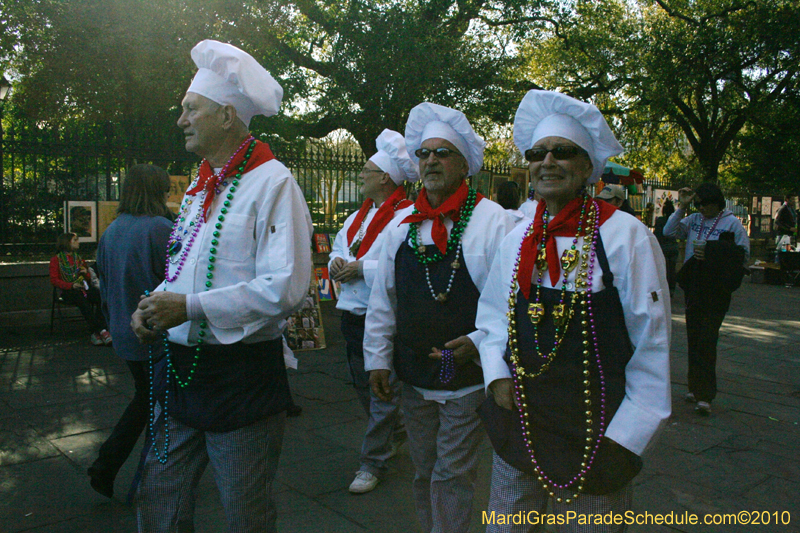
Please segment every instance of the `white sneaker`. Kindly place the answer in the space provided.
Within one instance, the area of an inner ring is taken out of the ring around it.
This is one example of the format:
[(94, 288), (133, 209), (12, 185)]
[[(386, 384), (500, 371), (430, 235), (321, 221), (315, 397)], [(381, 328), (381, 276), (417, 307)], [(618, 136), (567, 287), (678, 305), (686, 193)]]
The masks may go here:
[(379, 481), (379, 478), (369, 472), (363, 471), (358, 471), (355, 478), (349, 487), (349, 491), (354, 494), (363, 494), (372, 491), (377, 485)]
[(707, 416), (711, 414), (711, 406), (709, 402), (702, 401), (698, 401), (694, 411), (701, 416)]

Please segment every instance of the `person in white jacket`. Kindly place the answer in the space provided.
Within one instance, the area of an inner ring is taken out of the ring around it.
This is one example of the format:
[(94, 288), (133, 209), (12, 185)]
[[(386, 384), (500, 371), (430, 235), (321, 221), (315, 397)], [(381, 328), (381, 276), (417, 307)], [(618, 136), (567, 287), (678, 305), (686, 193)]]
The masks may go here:
[(158, 363), (151, 355), (150, 402), (149, 447), (136, 497), (139, 532), (193, 530), (196, 488), (207, 465), (211, 462), (230, 531), (276, 531), (276, 509), (270, 493), (279, 460), (286, 411), (291, 401), (283, 354), (282, 332), (287, 318), (300, 307), (306, 295), (312, 270), (310, 246), (313, 228), (303, 193), (287, 168), (275, 159), (268, 145), (255, 140), (247, 128), (254, 114), (273, 115), (278, 112), (283, 89), (252, 56), (229, 44), (206, 40), (193, 47), (192, 57), (199, 69), (184, 97), (178, 125), (183, 131), (187, 150), (204, 158), (183, 200), (168, 243), (163, 283), (141, 300), (132, 317), (132, 328), (142, 342), (163, 342), (165, 357)]
[(359, 494), (373, 490), (386, 470), (388, 459), (396, 453), (396, 447), (402, 440), (403, 434), (397, 397), (387, 402), (371, 394), (363, 354), (364, 325), (371, 286), (374, 280), (380, 253), (387, 227), (402, 210), (413, 203), (405, 198), (404, 181), (415, 182), (419, 179), (418, 169), (406, 152), (405, 140), (400, 133), (385, 128), (376, 141), (377, 151), (365, 164), (359, 175), (362, 181), (361, 191), (365, 199), (360, 209), (349, 216), (336, 237), (330, 254), (329, 269), (332, 279), (342, 283), (337, 309), (342, 311), (341, 328), (346, 344), (349, 369), (358, 398), (368, 418), (368, 423), (361, 450), (360, 467), (348, 491)]
[(423, 187), (413, 207), (406, 208), (386, 234), (368, 307), (364, 343), (365, 362), (373, 392), (387, 402), (393, 394), (389, 379), (393, 369), (403, 384), (401, 400), (411, 457), (416, 469), (413, 490), (417, 516), (424, 532), (466, 533), (469, 529), (478, 463), (478, 449), (484, 437), (475, 409), (485, 397), (477, 347), (482, 339), (474, 324), (478, 298), (499, 243), (514, 225), (502, 207), (478, 194), (465, 181), (482, 167), (484, 143), (460, 111), (425, 102), (411, 109), (405, 132), (407, 150), (418, 163)]
[[(487, 533), (540, 531), (531, 523), (514, 524), (497, 517), (518, 513), (545, 512), (549, 499), (554, 514), (623, 513), (631, 506), (631, 481), (641, 466), (641, 455), (671, 411), (669, 370), (670, 304), (663, 257), (653, 234), (637, 220), (588, 195), (585, 186), (598, 180), (606, 159), (623, 151), (597, 107), (556, 92), (533, 90), (524, 97), (517, 112), (514, 127), (514, 141), (529, 163), (532, 181), (540, 197), (532, 223), (518, 226), (504, 239), (481, 295), (476, 323), (484, 337), (480, 350), (484, 381), (490, 394), (480, 409), (495, 451), (493, 462)], [(573, 522), (558, 531), (622, 531), (623, 525), (577, 525)]]

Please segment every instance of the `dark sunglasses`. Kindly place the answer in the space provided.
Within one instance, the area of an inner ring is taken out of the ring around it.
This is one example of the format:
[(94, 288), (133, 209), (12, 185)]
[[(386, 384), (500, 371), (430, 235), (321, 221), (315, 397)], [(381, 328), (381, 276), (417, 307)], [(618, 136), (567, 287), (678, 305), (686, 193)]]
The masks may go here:
[(708, 205), (709, 205), (717, 203), (713, 200), (709, 200), (708, 199), (704, 200), (695, 200), (694, 205), (697, 207), (704, 207)]
[(525, 158), (528, 162), (540, 162), (544, 160), (548, 153), (552, 153), (553, 157), (557, 160), (567, 160), (572, 159), (581, 154), (587, 153), (582, 149), (576, 146), (561, 145), (550, 149), (542, 147), (536, 147), (526, 150), (524, 154)]
[(453, 154), (458, 154), (460, 155), (458, 151), (449, 149), (444, 147), (440, 147), (432, 150), (426, 148), (422, 148), (418, 149), (414, 152), (417, 158), (421, 160), (427, 160), (430, 155), (433, 154), (439, 159), (445, 159), (449, 157)]

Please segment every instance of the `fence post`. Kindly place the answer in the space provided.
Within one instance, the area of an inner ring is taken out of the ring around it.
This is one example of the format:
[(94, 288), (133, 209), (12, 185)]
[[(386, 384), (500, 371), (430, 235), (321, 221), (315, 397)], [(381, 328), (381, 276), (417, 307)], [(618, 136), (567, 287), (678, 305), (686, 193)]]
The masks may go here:
[(111, 200), (111, 165), (113, 145), (113, 125), (109, 120), (104, 125), (104, 130), (106, 141), (106, 152), (105, 156), (106, 160), (106, 193), (105, 200)]

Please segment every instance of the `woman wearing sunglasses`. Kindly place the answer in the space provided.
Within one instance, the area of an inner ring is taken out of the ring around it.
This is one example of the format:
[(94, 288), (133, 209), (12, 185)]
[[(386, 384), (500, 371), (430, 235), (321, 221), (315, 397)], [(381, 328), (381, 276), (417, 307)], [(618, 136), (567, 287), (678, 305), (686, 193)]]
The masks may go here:
[[(726, 206), (725, 198), (719, 187), (711, 183), (703, 183), (695, 190), (684, 188), (679, 191), (680, 206), (670, 217), (663, 229), (663, 235), (686, 240), (684, 264), (676, 279), (684, 291), (686, 300), (686, 322), (688, 346), (688, 392), (684, 399), (688, 402), (696, 403), (695, 410), (698, 414), (706, 416), (711, 413), (711, 404), (717, 393), (716, 374), (716, 349), (721, 326), (730, 304), (732, 292), (739, 286), (743, 272), (743, 264), (749, 256), (749, 239), (741, 223)], [(697, 212), (685, 217), (687, 208), (693, 201)]]
[[(608, 158), (623, 151), (597, 107), (554, 92), (533, 90), (526, 95), (517, 111), (514, 127), (514, 142), (527, 159), (535, 190), (541, 197), (532, 223), (516, 227), (503, 241), (480, 299), (476, 324), (486, 336), (479, 349), (489, 397), (480, 409), (495, 450), (489, 508), (496, 516), (529, 511), (544, 512), (550, 499), (553, 513), (623, 513), (631, 507), (631, 481), (641, 467), (640, 455), (670, 413), (669, 351), (670, 333), (669, 294), (663, 257), (653, 234), (637, 220), (590, 196), (585, 188), (598, 180)], [(508, 525), (491, 523), (486, 532), (538, 531), (534, 524)], [(621, 531), (625, 525), (594, 525), (581, 531)]]

